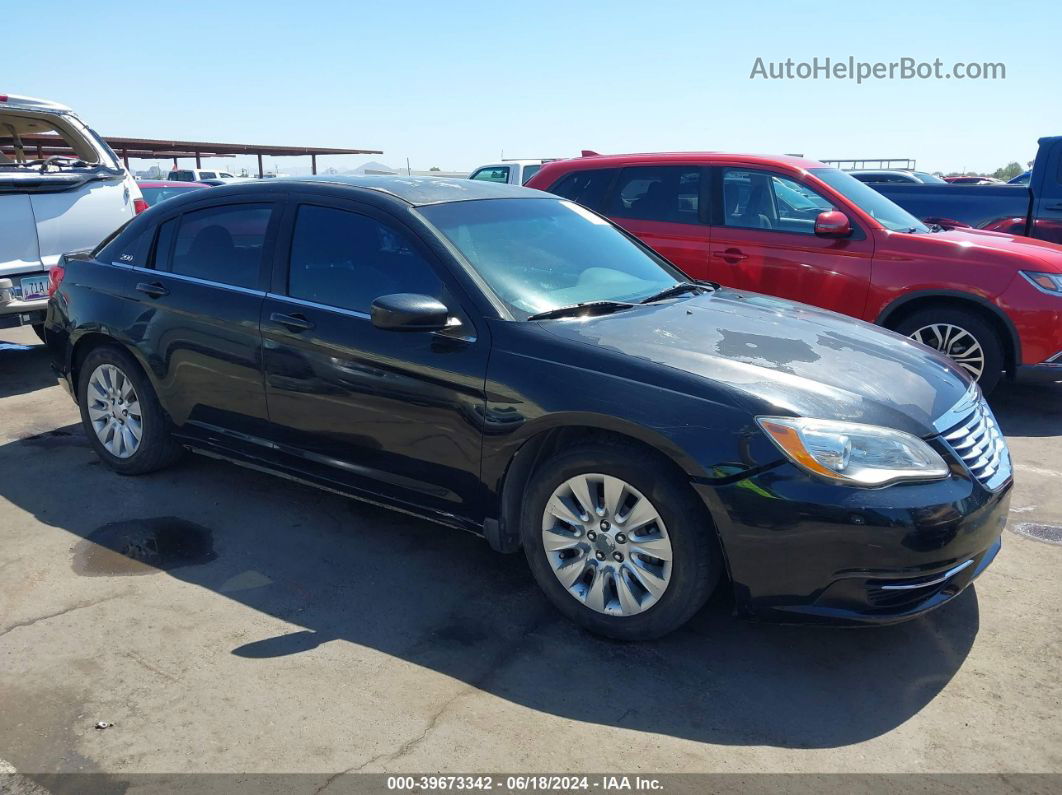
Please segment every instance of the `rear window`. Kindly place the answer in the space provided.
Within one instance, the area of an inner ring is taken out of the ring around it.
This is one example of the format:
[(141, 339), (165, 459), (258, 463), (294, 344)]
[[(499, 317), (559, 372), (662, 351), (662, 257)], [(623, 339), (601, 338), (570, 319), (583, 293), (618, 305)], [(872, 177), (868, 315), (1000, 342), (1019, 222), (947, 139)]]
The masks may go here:
[(200, 178), (205, 179), (212, 179), (217, 178), (217, 173), (212, 171), (200, 171), (199, 174)]
[(219, 283), (247, 288), (258, 287), (265, 239), (272, 211), (270, 204), (240, 204), (214, 207), (186, 213), (179, 219), (172, 219), (161, 226), (155, 248), (155, 267), (159, 270)]
[(606, 192), (618, 169), (598, 169), (572, 172), (558, 180), (548, 191), (595, 210), (601, 210)]
[(522, 184), (526, 184), (541, 168), (541, 165), (529, 165), (524, 168), (522, 180)]

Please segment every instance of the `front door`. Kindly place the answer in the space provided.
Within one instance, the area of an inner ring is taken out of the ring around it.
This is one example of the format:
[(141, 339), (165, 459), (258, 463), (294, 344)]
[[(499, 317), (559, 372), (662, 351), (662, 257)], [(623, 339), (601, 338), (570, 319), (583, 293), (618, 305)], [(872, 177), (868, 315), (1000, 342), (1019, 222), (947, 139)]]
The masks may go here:
[[(475, 328), (463, 311), (455, 290), (429, 252), (409, 229), (391, 217), (353, 203), (317, 203), (308, 199), (296, 207), (290, 234), (290, 256), (286, 276), (265, 299), (262, 314), (267, 399), (275, 437), (288, 464), (390, 502), (429, 505), (437, 514), (481, 518), (480, 499), (481, 419), (485, 402), (484, 386), (489, 345), (486, 328)], [(451, 308), (454, 324), (444, 332), (405, 332), (377, 329), (369, 319), (372, 300), (393, 293), (417, 293), (439, 298)]]
[(713, 219), (709, 278), (725, 285), (802, 302), (855, 316), (861, 316), (867, 299), (871, 274), (873, 242), (853, 221), (853, 236), (841, 239), (817, 237), (814, 232), (815, 219), (821, 211), (837, 209), (816, 191), (788, 177), (754, 169), (722, 167), (717, 191), (718, 209)]

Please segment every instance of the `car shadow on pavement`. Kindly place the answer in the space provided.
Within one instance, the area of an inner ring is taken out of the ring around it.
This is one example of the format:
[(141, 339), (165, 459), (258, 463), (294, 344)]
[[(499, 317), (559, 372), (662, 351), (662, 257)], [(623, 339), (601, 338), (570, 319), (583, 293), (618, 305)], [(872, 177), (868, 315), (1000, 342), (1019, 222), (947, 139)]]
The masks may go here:
[(988, 399), (1002, 429), (1007, 436), (1039, 437), (1062, 436), (1062, 382), (1038, 383), (1016, 383), (1003, 381)]
[(32, 392), (56, 385), (56, 376), (50, 371), (48, 350), (44, 344), (27, 344), (14, 342), (0, 335), (0, 399), (7, 397)]
[[(140, 478), (123, 478), (100, 466), (77, 424), (0, 446), (0, 495), (41, 522), (77, 536), (68, 560), (55, 563), (71, 577), (171, 576), (303, 628), (217, 650), (255, 665), (337, 643), (356, 644), (452, 677), (495, 697), (563, 718), (713, 743), (810, 748), (838, 747), (881, 735), (910, 719), (940, 692), (964, 662), (979, 630), (978, 602), (972, 589), (941, 609), (918, 620), (891, 627), (849, 630), (757, 624), (730, 617), (726, 597), (720, 595), (685, 628), (655, 643), (618, 643), (588, 635), (558, 615), (538, 591), (521, 555), (499, 556), (474, 536), (193, 454), (173, 469)], [(40, 488), (41, 482), (62, 483), (62, 489)]]

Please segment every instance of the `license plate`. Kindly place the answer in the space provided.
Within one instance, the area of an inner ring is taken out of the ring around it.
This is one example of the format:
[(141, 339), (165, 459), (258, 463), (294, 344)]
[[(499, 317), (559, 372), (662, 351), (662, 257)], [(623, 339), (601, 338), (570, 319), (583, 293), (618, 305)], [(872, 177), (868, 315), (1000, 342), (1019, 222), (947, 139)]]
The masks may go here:
[(48, 297), (48, 289), (49, 279), (47, 275), (33, 276), (21, 278), (22, 301), (35, 300)]

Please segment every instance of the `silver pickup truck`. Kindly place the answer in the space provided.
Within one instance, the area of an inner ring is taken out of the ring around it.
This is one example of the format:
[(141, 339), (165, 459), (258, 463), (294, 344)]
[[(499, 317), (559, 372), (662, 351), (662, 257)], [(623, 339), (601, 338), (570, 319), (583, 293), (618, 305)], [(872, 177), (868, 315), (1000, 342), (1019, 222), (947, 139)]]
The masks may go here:
[(0, 94), (0, 328), (30, 324), (40, 331), (48, 296), (49, 270), (66, 251), (92, 247), (147, 206), (136, 183), (107, 144), (66, 106), (44, 100)]

